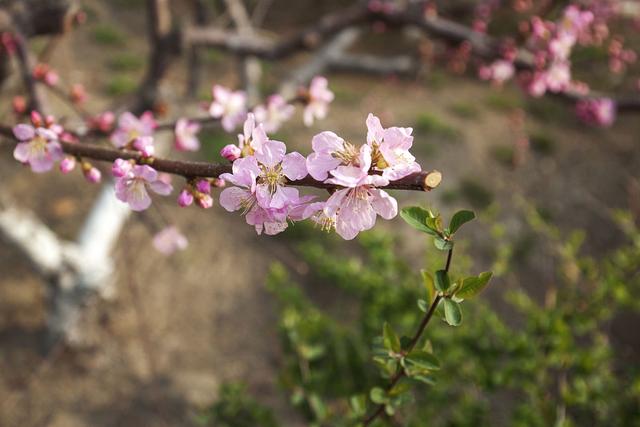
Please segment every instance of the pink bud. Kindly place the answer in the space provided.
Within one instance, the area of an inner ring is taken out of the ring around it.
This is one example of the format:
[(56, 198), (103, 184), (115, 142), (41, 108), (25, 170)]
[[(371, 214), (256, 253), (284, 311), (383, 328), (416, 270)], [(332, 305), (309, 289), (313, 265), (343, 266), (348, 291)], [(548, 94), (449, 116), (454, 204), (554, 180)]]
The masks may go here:
[(232, 162), (239, 158), (241, 155), (241, 151), (239, 147), (235, 145), (231, 144), (229, 144), (222, 148), (221, 153), (220, 151), (221, 156), (228, 160)]
[(111, 170), (113, 176), (119, 178), (124, 176), (128, 174), (132, 170), (133, 166), (129, 161), (121, 159), (116, 159), (113, 164)]
[(44, 81), (47, 85), (52, 86), (56, 86), (59, 80), (59, 78), (58, 74), (54, 71), (48, 71), (44, 76)]
[(187, 189), (183, 189), (180, 193), (178, 197), (178, 205), (182, 207), (186, 207), (191, 205), (193, 202), (194, 198), (192, 194)]
[(43, 122), (42, 117), (39, 112), (35, 111), (32, 111), (30, 116), (32, 124), (36, 127), (41, 127)]
[(13, 109), (16, 114), (24, 114), (26, 111), (27, 106), (26, 99), (22, 96), (16, 96), (13, 98), (12, 105)]
[(67, 174), (73, 170), (75, 168), (76, 164), (76, 159), (73, 157), (68, 156), (61, 160), (60, 164), (59, 165), (60, 170), (63, 174)]
[(207, 194), (204, 194), (197, 198), (197, 202), (199, 206), (205, 209), (211, 208), (213, 205), (213, 200), (211, 196)]
[(98, 169), (94, 167), (90, 167), (89, 169), (84, 171), (84, 175), (87, 181), (91, 183), (99, 183), (101, 180), (101, 173)]
[(133, 148), (141, 152), (143, 157), (151, 157), (154, 155), (155, 151), (153, 143), (153, 137), (149, 136), (143, 136), (135, 139), (133, 143)]
[(224, 179), (219, 178), (215, 178), (212, 183), (214, 187), (219, 188), (225, 187), (226, 183)]
[(204, 180), (199, 180), (196, 185), (196, 189), (201, 193), (206, 194), (210, 194), (211, 190), (211, 186), (210, 181), (202, 179)]

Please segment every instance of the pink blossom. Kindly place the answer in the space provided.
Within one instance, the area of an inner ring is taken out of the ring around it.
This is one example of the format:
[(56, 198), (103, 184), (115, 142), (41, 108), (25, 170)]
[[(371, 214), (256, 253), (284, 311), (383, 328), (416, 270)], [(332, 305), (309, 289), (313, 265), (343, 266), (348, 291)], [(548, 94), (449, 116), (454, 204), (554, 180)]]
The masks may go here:
[(545, 81), (547, 89), (553, 92), (562, 92), (568, 87), (571, 81), (571, 74), (568, 62), (559, 61), (555, 61), (545, 73)]
[(213, 205), (213, 198), (208, 194), (198, 193), (196, 199), (196, 201), (201, 208), (206, 209), (211, 208)]
[(275, 132), (280, 128), (282, 124), (290, 119), (295, 111), (295, 107), (292, 105), (287, 103), (283, 96), (277, 94), (270, 96), (267, 100), (266, 105), (259, 105), (254, 108), (255, 117), (257, 122), (263, 124), (265, 132), (270, 133)]
[(261, 151), (263, 146), (268, 140), (266, 132), (263, 125), (260, 123), (256, 123), (255, 115), (249, 112), (243, 126), (243, 134), (238, 134), (238, 145), (241, 151), (241, 156), (246, 157), (252, 155), (257, 151)]
[(315, 119), (324, 119), (328, 112), (328, 105), (334, 100), (334, 93), (328, 89), (328, 82), (326, 78), (321, 76), (316, 76), (311, 81), (308, 93), (308, 101), (303, 114), (304, 124), (307, 126), (311, 126)]
[(368, 175), (372, 164), (372, 149), (370, 145), (362, 145), (360, 152), (359, 166), (340, 166), (331, 172), (332, 177), (325, 182), (347, 187), (333, 193), (324, 206), (323, 214), (332, 221), (335, 217), (335, 225), (337, 233), (346, 240), (353, 239), (359, 232), (372, 228), (375, 224), (376, 216), (379, 215), (386, 219), (391, 219), (397, 215), (397, 202), (383, 190), (374, 187), (388, 184), (388, 180), (380, 175)]
[(58, 141), (58, 135), (53, 131), (49, 129), (41, 127), (34, 128), (33, 126), (24, 124), (18, 124), (13, 128), (13, 132), (16, 138), (20, 141), (16, 146), (13, 153), (15, 159), (25, 164), (29, 164), (33, 172), (40, 173), (48, 171), (53, 167), (54, 162), (60, 160), (63, 156), (62, 148)]
[(139, 137), (152, 136), (157, 124), (151, 112), (147, 111), (138, 118), (130, 112), (126, 112), (120, 115), (118, 122), (118, 127), (112, 134), (110, 139), (113, 145), (119, 148), (123, 147), (132, 142)]
[(114, 113), (110, 111), (106, 111), (95, 116), (89, 119), (89, 126), (100, 131), (105, 133), (110, 131), (112, 129), (114, 121), (115, 121), (115, 117)]
[(149, 188), (160, 195), (166, 195), (170, 194), (172, 190), (172, 186), (159, 179), (157, 171), (148, 165), (135, 165), (125, 176), (118, 177), (115, 185), (116, 197), (123, 202), (128, 203), (131, 209), (135, 211), (141, 211), (147, 209), (151, 203), (151, 199), (148, 193)]
[(588, 99), (579, 101), (576, 106), (576, 113), (580, 119), (586, 123), (596, 126), (608, 127), (614, 123), (616, 115), (616, 106), (613, 100), (606, 98), (601, 98), (599, 99)]
[(200, 147), (200, 143), (197, 137), (197, 133), (200, 131), (201, 127), (199, 123), (191, 121), (187, 119), (181, 118), (176, 122), (175, 133), (175, 146), (178, 151), (197, 151)]
[(258, 233), (276, 234), (286, 228), (286, 222), (288, 218), (293, 219), (290, 215), (290, 210), (302, 203), (298, 190), (285, 185), (287, 180), (298, 180), (304, 178), (307, 174), (304, 157), (296, 152), (285, 154), (287, 148), (283, 142), (269, 140), (263, 145), (261, 151), (252, 156), (240, 158), (233, 163), (232, 174), (224, 174), (219, 177), (235, 186), (223, 189), (220, 195), (220, 203), (227, 211), (234, 211), (242, 209), (246, 216), (247, 223), (254, 226)]
[(209, 108), (210, 115), (215, 118), (221, 118), (221, 123), (224, 130), (231, 133), (237, 126), (245, 120), (247, 109), (247, 98), (245, 92), (241, 91), (234, 91), (219, 85), (214, 85), (212, 90), (213, 96), (213, 101)]
[(76, 164), (76, 158), (71, 156), (65, 156), (60, 162), (59, 166), (60, 170), (63, 174), (67, 174), (69, 173), (75, 168)]
[(306, 166), (309, 173), (316, 180), (323, 181), (327, 179), (329, 171), (333, 170), (340, 165), (345, 165), (352, 164), (357, 161), (359, 154), (358, 149), (331, 131), (324, 131), (314, 136), (312, 140), (312, 147), (314, 152), (309, 155), (306, 160)]
[(485, 80), (491, 80), (496, 83), (500, 85), (509, 80), (514, 76), (515, 70), (513, 63), (509, 61), (505, 60), (496, 60), (488, 67), (482, 68), (481, 77)]
[(165, 255), (170, 255), (179, 250), (185, 250), (188, 245), (188, 241), (184, 235), (174, 226), (168, 226), (156, 234), (153, 239), (153, 244), (156, 250)]
[(146, 158), (153, 157), (154, 153), (155, 153), (154, 140), (152, 136), (140, 136), (133, 140), (132, 148), (140, 152), (142, 156)]
[(390, 181), (399, 179), (421, 170), (420, 165), (415, 161), (415, 157), (410, 152), (413, 141), (412, 128), (392, 127), (384, 129), (381, 124), (379, 118), (370, 113), (367, 118), (366, 122), (367, 126), (367, 142), (372, 150), (372, 166), (374, 169), (382, 172), (382, 177)]
[(239, 147), (233, 144), (228, 144), (221, 149), (220, 155), (226, 159), (232, 162), (239, 158), (241, 155), (241, 151)]

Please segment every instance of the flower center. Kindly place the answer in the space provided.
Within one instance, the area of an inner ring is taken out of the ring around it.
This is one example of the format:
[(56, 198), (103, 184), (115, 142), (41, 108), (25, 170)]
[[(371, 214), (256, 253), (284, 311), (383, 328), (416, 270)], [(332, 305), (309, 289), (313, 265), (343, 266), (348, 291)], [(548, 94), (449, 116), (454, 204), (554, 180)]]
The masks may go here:
[(282, 168), (281, 163), (273, 167), (268, 167), (261, 164), (262, 172), (257, 181), (261, 184), (266, 184), (268, 187), (271, 194), (275, 193), (278, 186), (284, 185), (286, 181)]
[(36, 156), (44, 154), (46, 152), (46, 148), (48, 141), (43, 137), (37, 134), (31, 141), (29, 145), (31, 155)]
[(339, 150), (332, 153), (332, 156), (342, 161), (343, 164), (347, 165), (352, 164), (357, 164), (359, 156), (359, 152), (357, 148), (352, 144), (348, 142), (344, 142), (342, 150)]

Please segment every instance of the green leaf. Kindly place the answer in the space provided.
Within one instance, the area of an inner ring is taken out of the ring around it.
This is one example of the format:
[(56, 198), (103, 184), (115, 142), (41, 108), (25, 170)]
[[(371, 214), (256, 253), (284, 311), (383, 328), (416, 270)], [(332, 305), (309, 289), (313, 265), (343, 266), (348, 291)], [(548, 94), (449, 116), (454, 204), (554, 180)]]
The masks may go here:
[(396, 353), (400, 353), (401, 347), (400, 340), (398, 336), (389, 324), (385, 322), (383, 329), (384, 345), (387, 349)]
[(353, 412), (355, 416), (363, 416), (366, 412), (366, 399), (365, 395), (355, 395), (350, 397), (350, 405)]
[(448, 240), (446, 240), (438, 236), (434, 240), (434, 244), (436, 248), (443, 251), (447, 251), (452, 249), (453, 247), (453, 242)]
[(446, 292), (449, 288), (451, 284), (449, 276), (446, 270), (438, 270), (435, 275), (434, 285), (437, 290), (442, 292)]
[(423, 370), (436, 370), (440, 369), (440, 364), (437, 358), (432, 354), (425, 351), (419, 350), (415, 350), (405, 357), (405, 362)]
[(427, 226), (427, 219), (431, 218), (431, 216), (427, 210), (417, 206), (407, 207), (401, 210), (400, 215), (408, 224), (422, 232), (435, 236), (436, 232), (432, 229)]
[(430, 273), (425, 270), (421, 270), (421, 273), (426, 290), (427, 290), (428, 300), (426, 301), (427, 305), (431, 304), (435, 298), (436, 294), (436, 291), (433, 277)]
[(460, 307), (458, 303), (448, 298), (443, 301), (444, 305), (445, 319), (448, 324), (452, 326), (457, 326), (461, 324), (462, 320), (462, 312)]
[(421, 311), (425, 313), (427, 312), (429, 308), (429, 304), (424, 300), (423, 299), (419, 299), (417, 302), (418, 306)]
[(462, 285), (455, 295), (460, 298), (467, 299), (472, 297), (478, 294), (485, 288), (492, 276), (493, 272), (484, 272), (477, 276), (468, 277), (463, 280)]
[(467, 210), (462, 210), (455, 213), (452, 218), (450, 222), (449, 229), (450, 234), (454, 234), (462, 225), (476, 218), (474, 212)]
[(375, 387), (371, 389), (370, 393), (370, 397), (373, 403), (378, 404), (382, 404), (387, 402), (388, 400), (385, 390), (379, 387)]

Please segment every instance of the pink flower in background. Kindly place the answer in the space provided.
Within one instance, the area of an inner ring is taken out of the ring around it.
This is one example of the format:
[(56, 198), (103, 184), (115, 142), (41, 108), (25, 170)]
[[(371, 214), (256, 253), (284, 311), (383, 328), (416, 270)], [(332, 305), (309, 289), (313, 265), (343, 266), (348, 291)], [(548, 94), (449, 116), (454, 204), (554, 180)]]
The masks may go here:
[(321, 76), (316, 76), (311, 81), (308, 93), (308, 101), (303, 114), (303, 118), (305, 126), (311, 126), (315, 119), (324, 119), (328, 112), (328, 105), (334, 100), (334, 93), (328, 89), (328, 82), (326, 78)]
[(277, 94), (270, 96), (267, 100), (266, 105), (259, 105), (254, 108), (255, 117), (257, 122), (263, 125), (265, 132), (271, 133), (278, 131), (282, 124), (290, 119), (295, 111), (295, 107), (292, 105), (287, 103), (283, 96)]
[(586, 123), (596, 126), (608, 127), (614, 123), (616, 115), (616, 105), (613, 100), (606, 98), (601, 98), (599, 99), (588, 99), (579, 101), (576, 106), (576, 113), (580, 119)]
[(89, 126), (100, 131), (105, 133), (111, 130), (115, 121), (115, 117), (114, 113), (110, 111), (106, 111), (95, 116), (89, 119)]
[(213, 96), (213, 101), (209, 108), (210, 115), (214, 118), (220, 118), (223, 129), (228, 132), (232, 132), (238, 125), (244, 121), (247, 113), (247, 98), (245, 92), (241, 91), (234, 91), (219, 85), (214, 85), (212, 90)]
[(392, 127), (384, 129), (381, 124), (379, 118), (370, 113), (367, 118), (366, 123), (368, 131), (367, 134), (367, 143), (372, 149), (372, 167), (377, 170), (382, 172), (382, 176), (390, 181), (399, 179), (421, 170), (420, 165), (415, 161), (415, 157), (410, 152), (413, 141), (412, 128)]
[(559, 61), (555, 61), (545, 73), (545, 78), (546, 88), (552, 92), (561, 92), (567, 89), (567, 88), (571, 82), (571, 74), (569, 65), (567, 62)]
[(188, 245), (188, 239), (174, 226), (168, 226), (156, 234), (153, 239), (153, 245), (156, 250), (165, 255), (170, 255), (179, 250), (185, 250)]
[(200, 124), (181, 117), (176, 123), (175, 130), (175, 148), (180, 151), (197, 151), (200, 147), (200, 143), (197, 137), (197, 135), (201, 128)]
[(513, 63), (509, 61), (505, 60), (495, 60), (491, 65), (486, 67), (482, 67), (480, 71), (480, 77), (485, 80), (491, 80), (496, 83), (500, 85), (507, 81), (511, 79), (515, 73), (515, 69)]
[(133, 165), (131, 169), (124, 175), (117, 178), (115, 186), (116, 196), (119, 200), (129, 204), (130, 208), (135, 211), (141, 211), (147, 209), (151, 204), (151, 199), (148, 193), (149, 189), (161, 195), (167, 195), (171, 193), (172, 189), (171, 185), (159, 179), (158, 171), (147, 165)]
[(13, 128), (13, 132), (16, 138), (20, 141), (16, 146), (13, 153), (15, 159), (25, 164), (28, 164), (34, 172), (39, 173), (48, 171), (53, 167), (54, 163), (63, 158), (63, 152), (61, 146), (58, 141), (58, 135), (53, 131), (49, 129), (41, 127), (34, 128), (33, 126), (24, 124), (18, 124)]
[(112, 134), (110, 138), (113, 145), (119, 148), (123, 147), (132, 142), (139, 137), (152, 136), (157, 124), (151, 112), (147, 111), (138, 118), (130, 112), (126, 112), (120, 115), (118, 119), (118, 127)]

